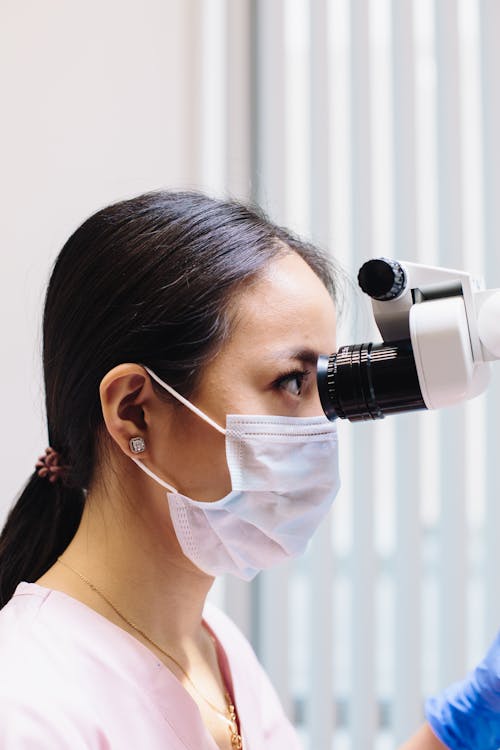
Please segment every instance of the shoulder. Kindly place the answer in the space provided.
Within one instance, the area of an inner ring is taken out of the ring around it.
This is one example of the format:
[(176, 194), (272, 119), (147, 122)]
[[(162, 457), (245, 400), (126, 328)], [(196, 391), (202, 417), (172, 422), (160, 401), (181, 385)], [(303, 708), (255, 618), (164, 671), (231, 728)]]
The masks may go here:
[(25, 625), (35, 619), (43, 603), (51, 592), (47, 588), (45, 591), (42, 587), (32, 584), (23, 582), (18, 585), (13, 596), (0, 611), (0, 631), (2, 634), (2, 638), (8, 635), (10, 627), (16, 623), (21, 623)]
[[(16, 674), (25, 677), (24, 670), (29, 669), (32, 677), (39, 673), (47, 677), (64, 663), (69, 651), (78, 649), (82, 636), (72, 611), (81, 604), (58, 592), (30, 583), (20, 583), (12, 598), (0, 612), (0, 661), (3, 670), (8, 668), (14, 679)], [(47, 670), (35, 671), (45, 664)], [(49, 671), (48, 666), (52, 665), (53, 669)]]
[(46, 715), (50, 720), (50, 725), (55, 727), (54, 714), (77, 723), (83, 715), (94, 712), (97, 717), (102, 709), (100, 705), (103, 690), (123, 681), (123, 675), (130, 662), (126, 663), (121, 672), (117, 672), (121, 645), (118, 639), (117, 649), (111, 648), (114, 631), (110, 633), (105, 620), (68, 595), (33, 584), (21, 583), (13, 597), (0, 612), (0, 661), (2, 672), (0, 683), (0, 712), (10, 710), (11, 719), (15, 714)]
[(44, 591), (41, 587), (25, 583), (20, 583), (13, 597), (0, 611), (0, 660), (3, 676), (8, 675), (11, 680), (10, 684), (5, 678), (0, 682), (0, 690), (5, 689), (8, 684), (15, 685), (17, 679), (25, 666), (34, 662), (40, 653), (38, 646), (40, 640), (43, 636), (43, 631), (40, 627), (40, 611), (50, 594), (49, 590)]
[(0, 662), (2, 666), (2, 680), (0, 680), (0, 711), (5, 711), (7, 705), (12, 711), (16, 705), (19, 711), (21, 705), (36, 707), (44, 704), (47, 699), (54, 700), (55, 694), (63, 694), (60, 688), (61, 682), (66, 678), (70, 679), (71, 669), (70, 665), (68, 643), (63, 622), (54, 617), (54, 622), (48, 622), (46, 608), (51, 596), (51, 591), (32, 584), (22, 583), (18, 587), (13, 597), (0, 612)]
[[(11, 681), (0, 680), (0, 696), (4, 690), (12, 694), (16, 688), (23, 687), (23, 694), (58, 692), (61, 701), (66, 700), (65, 682), (74, 690), (84, 693), (92, 682), (100, 683), (105, 678), (114, 682), (132, 681), (131, 675), (138, 679), (149, 680), (156, 667), (156, 660), (146, 658), (150, 653), (127, 633), (79, 601), (61, 592), (32, 584), (22, 583), (18, 588), (13, 598), (0, 612), (0, 661), (3, 675), (8, 674)], [(90, 691), (85, 702), (95, 700), (95, 691)]]
[(171, 724), (178, 712), (177, 682), (149, 651), (127, 633), (78, 601), (60, 592), (46, 589), (35, 584), (22, 584), (13, 598), (0, 613), (0, 748), (7, 750), (34, 747), (44, 750), (84, 750), (117, 747), (163, 747), (180, 748), (181, 744)]
[[(68, 742), (77, 750), (85, 747), (80, 736), (74, 733), (68, 714), (60, 710), (60, 681), (56, 677), (58, 670), (53, 661), (53, 639), (45, 638), (43, 623), (40, 617), (40, 610), (50, 592), (45, 592), (39, 587), (33, 588), (28, 584), (20, 584), (14, 596), (0, 612), (0, 662), (2, 666), (2, 678), (0, 682), (0, 746), (5, 749), (24, 747), (50, 748), (57, 750), (68, 747)], [(58, 720), (53, 721), (55, 712)]]

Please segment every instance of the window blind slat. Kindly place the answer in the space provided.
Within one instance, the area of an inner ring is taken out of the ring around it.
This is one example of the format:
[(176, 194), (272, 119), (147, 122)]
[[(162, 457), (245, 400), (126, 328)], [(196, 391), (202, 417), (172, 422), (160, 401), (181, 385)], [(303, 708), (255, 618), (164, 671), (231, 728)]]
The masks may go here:
[[(441, 508), (439, 546), (439, 656), (440, 660), (439, 679), (442, 686), (462, 677), (465, 671), (466, 635), (466, 596), (464, 583), (467, 575), (466, 488), (465, 412), (462, 406), (457, 406), (440, 413), (440, 486)], [(456, 0), (435, 0), (435, 36), (437, 71), (438, 211), (439, 263), (445, 266), (462, 268), (464, 263), (463, 240), (462, 162), (459, 41), (458, 28), (458, 6)]]

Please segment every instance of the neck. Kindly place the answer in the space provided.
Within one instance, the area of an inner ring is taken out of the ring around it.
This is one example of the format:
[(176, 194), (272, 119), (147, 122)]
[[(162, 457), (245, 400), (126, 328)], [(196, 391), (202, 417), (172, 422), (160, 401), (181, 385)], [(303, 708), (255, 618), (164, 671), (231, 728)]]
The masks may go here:
[[(135, 477), (125, 477), (126, 487), (97, 488), (88, 495), (81, 523), (75, 536), (63, 555), (63, 560), (90, 581), (130, 622), (134, 623), (165, 649), (171, 648), (179, 655), (190, 652), (195, 642), (199, 647), (203, 643), (202, 614), (207, 594), (214, 579), (199, 570), (182, 554), (170, 518), (166, 493), (146, 477), (140, 478), (136, 473)], [(124, 626), (104, 601), (71, 571), (57, 564), (38, 582), (70, 593), (122, 627)]]

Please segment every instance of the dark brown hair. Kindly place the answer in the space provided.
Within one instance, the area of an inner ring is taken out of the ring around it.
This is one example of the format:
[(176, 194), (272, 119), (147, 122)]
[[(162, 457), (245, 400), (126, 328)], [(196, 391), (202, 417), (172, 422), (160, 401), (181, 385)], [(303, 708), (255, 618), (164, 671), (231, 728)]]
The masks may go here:
[(77, 529), (96, 463), (97, 439), (103, 424), (98, 385), (107, 371), (123, 362), (145, 363), (179, 391), (188, 396), (202, 373), (204, 363), (217, 352), (230, 332), (229, 308), (238, 287), (256, 277), (272, 259), (289, 248), (301, 255), (333, 294), (335, 289), (333, 265), (321, 251), (270, 222), (261, 211), (234, 202), (211, 199), (199, 193), (177, 192), (156, 192), (112, 205), (89, 217), (66, 242), (55, 264), (46, 295), (43, 325), (43, 357), (49, 444), (60, 453), (67, 470), (64, 480), (52, 484), (34, 472), (9, 515), (0, 538), (0, 607), (9, 599), (20, 581), (33, 581), (40, 577), (66, 548)]

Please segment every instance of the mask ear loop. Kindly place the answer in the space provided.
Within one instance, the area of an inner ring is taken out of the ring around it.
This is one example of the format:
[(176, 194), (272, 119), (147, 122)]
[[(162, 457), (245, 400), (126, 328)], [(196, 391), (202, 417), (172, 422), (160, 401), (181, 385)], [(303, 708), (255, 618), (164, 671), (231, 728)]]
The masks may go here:
[(166, 383), (161, 379), (151, 370), (147, 366), (142, 365), (151, 377), (161, 386), (166, 390), (180, 402), (198, 416), (210, 425), (220, 433), (225, 435), (227, 430), (223, 428), (197, 407), (185, 398), (173, 388)]
[(166, 489), (176, 494), (178, 493), (177, 489), (163, 480), (159, 477), (140, 460), (134, 456), (130, 456), (130, 457), (138, 467), (158, 483)]
[[(147, 366), (143, 366), (150, 376), (155, 381), (180, 402), (202, 419), (209, 424), (220, 433), (225, 435), (227, 431), (186, 399), (173, 388), (166, 383), (161, 379), (151, 370)], [(166, 489), (177, 494), (177, 489), (160, 478), (140, 460), (134, 456), (130, 456), (136, 465), (159, 484)]]

